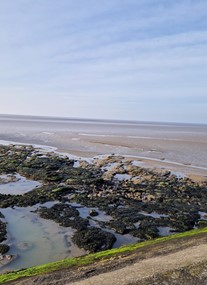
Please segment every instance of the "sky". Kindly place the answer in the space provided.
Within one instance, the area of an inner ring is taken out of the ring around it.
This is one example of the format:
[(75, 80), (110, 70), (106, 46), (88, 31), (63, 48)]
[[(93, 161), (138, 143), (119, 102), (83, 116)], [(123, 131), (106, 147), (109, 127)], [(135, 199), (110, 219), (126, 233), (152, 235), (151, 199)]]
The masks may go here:
[(0, 114), (13, 114), (36, 115), (82, 118), (117, 119), (126, 120), (207, 123), (207, 0), (201, 0), (61, 0), (0, 0)]

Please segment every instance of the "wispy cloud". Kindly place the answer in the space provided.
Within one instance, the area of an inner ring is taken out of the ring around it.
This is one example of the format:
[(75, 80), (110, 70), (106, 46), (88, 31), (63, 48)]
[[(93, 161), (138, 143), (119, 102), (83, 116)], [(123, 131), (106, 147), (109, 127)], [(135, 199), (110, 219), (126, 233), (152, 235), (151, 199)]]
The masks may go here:
[[(37, 1), (17, 0), (0, 1), (0, 85), (1, 113), (25, 113), (55, 115), (61, 115), (68, 116), (67, 107), (71, 107), (74, 117), (107, 117), (143, 120), (150, 119), (167, 120), (200, 121), (202, 116), (192, 118), (187, 110), (193, 108), (192, 102), (202, 102), (202, 106), (207, 106), (206, 92), (207, 60), (207, 3), (203, 0), (177, 0), (173, 1), (155, 0), (114, 0), (110, 1), (80, 0), (75, 1), (69, 0), (58, 1), (54, 0)], [(173, 112), (176, 113), (176, 104), (183, 107), (183, 114), (173, 118)], [(23, 100), (24, 104), (16, 104), (16, 107), (9, 107), (9, 103), (15, 96), (15, 102)], [(38, 107), (35, 101), (41, 99), (43, 105), (48, 106), (48, 110)], [(152, 101), (160, 104), (153, 104), (157, 110), (149, 112)], [(207, 122), (207, 115), (202, 117), (202, 121)], [(142, 107), (142, 112), (135, 111)], [(166, 117), (167, 110), (171, 117)]]

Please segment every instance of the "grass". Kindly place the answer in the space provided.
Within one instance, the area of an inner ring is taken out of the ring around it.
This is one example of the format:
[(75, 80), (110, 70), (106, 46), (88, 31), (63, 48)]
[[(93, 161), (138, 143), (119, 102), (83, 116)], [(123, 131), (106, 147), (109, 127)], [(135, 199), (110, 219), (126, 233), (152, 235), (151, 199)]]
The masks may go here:
[(207, 227), (202, 229), (198, 229), (185, 232), (165, 237), (163, 237), (152, 240), (145, 241), (140, 243), (134, 244), (129, 245), (118, 248), (87, 255), (80, 257), (74, 258), (70, 258), (51, 263), (46, 264), (16, 271), (11, 272), (0, 275), (0, 284), (5, 284), (5, 282), (16, 280), (22, 277), (29, 277), (51, 272), (62, 269), (69, 268), (75, 266), (87, 265), (99, 260), (115, 256), (119, 254), (124, 253), (130, 252), (135, 250), (141, 248), (151, 245), (155, 245), (167, 241), (174, 240), (186, 237), (192, 237), (202, 233), (207, 233)]

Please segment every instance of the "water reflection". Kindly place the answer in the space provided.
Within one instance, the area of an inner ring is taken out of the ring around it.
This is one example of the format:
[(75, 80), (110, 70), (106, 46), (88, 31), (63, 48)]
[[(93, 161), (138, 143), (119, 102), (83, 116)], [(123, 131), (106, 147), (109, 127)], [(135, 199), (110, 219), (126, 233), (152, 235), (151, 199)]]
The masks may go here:
[(59, 260), (68, 257), (80, 256), (86, 252), (81, 250), (71, 242), (71, 238), (74, 232), (71, 228), (65, 228), (52, 221), (43, 219), (31, 211), (35, 211), (39, 205), (36, 206), (24, 208), (15, 207), (14, 209), (11, 208), (1, 209), (7, 223), (8, 237), (8, 243), (10, 246), (9, 254), (16, 254), (17, 258), (12, 262), (1, 269), (4, 271), (24, 268)]
[(0, 194), (4, 194), (9, 195), (7, 194), (14, 195), (19, 195), (24, 194), (32, 190), (41, 185), (39, 182), (31, 180), (29, 180), (17, 173), (18, 174), (12, 174), (0, 175)]

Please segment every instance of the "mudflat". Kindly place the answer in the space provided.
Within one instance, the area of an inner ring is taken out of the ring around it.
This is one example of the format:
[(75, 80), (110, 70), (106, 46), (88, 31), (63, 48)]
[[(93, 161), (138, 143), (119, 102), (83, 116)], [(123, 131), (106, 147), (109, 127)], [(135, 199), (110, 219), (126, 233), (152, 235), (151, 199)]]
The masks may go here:
[(150, 167), (166, 168), (172, 171), (177, 171), (191, 176), (191, 178), (200, 179), (200, 177), (206, 178), (207, 174), (207, 125), (167, 123), (156, 123), (113, 121), (87, 120), (79, 119), (55, 118), (20, 116), (12, 116), (0, 115), (0, 139), (3, 143), (11, 141), (21, 143), (37, 144), (51, 147), (59, 151), (83, 157), (91, 157), (99, 155), (115, 153), (117, 155), (122, 155), (132, 157), (143, 162), (143, 166)]

